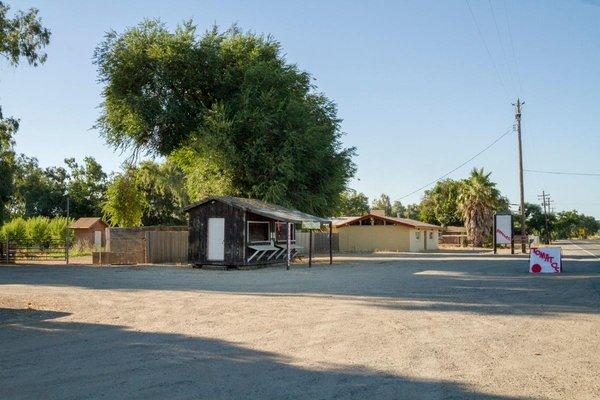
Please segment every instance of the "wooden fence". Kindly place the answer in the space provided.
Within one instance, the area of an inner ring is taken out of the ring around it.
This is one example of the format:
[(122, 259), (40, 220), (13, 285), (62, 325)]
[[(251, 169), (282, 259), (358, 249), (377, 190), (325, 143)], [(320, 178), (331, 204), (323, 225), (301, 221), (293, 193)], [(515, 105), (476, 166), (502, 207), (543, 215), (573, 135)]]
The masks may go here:
[[(329, 232), (313, 232), (313, 254), (329, 254)], [(303, 247), (302, 253), (308, 256), (309, 244), (309, 232), (302, 231), (296, 230), (296, 244)], [(333, 233), (332, 242), (332, 248), (335, 253), (339, 251), (339, 233)]]
[(149, 231), (145, 232), (146, 258), (146, 263), (187, 263), (188, 257), (188, 230), (184, 231)]

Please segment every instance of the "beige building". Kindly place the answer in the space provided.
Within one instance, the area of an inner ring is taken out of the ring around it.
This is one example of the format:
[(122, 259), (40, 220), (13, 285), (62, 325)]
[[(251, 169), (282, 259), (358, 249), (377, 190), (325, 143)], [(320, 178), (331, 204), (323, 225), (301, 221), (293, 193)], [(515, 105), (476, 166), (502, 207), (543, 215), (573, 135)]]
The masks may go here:
[(370, 213), (362, 216), (344, 217), (333, 220), (333, 231), (339, 234), (339, 252), (371, 252), (382, 251), (405, 252), (418, 252), (438, 249), (438, 238), (441, 227), (410, 219), (391, 217), (385, 216), (381, 210), (374, 210)]

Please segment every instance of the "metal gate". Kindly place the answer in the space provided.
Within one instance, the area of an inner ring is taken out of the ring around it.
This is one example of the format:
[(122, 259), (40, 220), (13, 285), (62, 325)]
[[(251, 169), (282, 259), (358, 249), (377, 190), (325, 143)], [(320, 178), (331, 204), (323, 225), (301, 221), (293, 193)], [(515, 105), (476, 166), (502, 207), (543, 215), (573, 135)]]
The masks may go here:
[(65, 245), (64, 241), (49, 241), (41, 245), (40, 244), (27, 241), (21, 241), (17, 242), (10, 241), (0, 244), (0, 257), (4, 263), (15, 263), (21, 261), (67, 261), (67, 248)]

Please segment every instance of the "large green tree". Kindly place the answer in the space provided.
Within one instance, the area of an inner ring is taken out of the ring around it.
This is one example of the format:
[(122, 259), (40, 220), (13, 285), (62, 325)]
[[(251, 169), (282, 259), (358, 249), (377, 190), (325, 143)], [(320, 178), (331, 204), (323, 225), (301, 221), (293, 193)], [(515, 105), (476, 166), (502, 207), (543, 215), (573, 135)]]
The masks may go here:
[(559, 239), (578, 238), (584, 238), (590, 235), (596, 234), (600, 229), (600, 222), (593, 217), (584, 215), (575, 210), (571, 210), (567, 211), (562, 211), (556, 214), (556, 220), (554, 223), (554, 236)]
[(481, 247), (491, 233), (493, 222), (493, 216), (496, 211), (505, 207), (505, 202), (497, 188), (495, 183), (491, 181), (490, 177), (491, 173), (484, 172), (483, 168), (479, 169), (475, 168), (471, 171), (471, 176), (461, 183), (458, 201), (459, 209), (463, 216), (468, 238), (476, 247)]
[(131, 172), (136, 175), (135, 182), (139, 189), (143, 192), (146, 205), (142, 217), (142, 225), (185, 225), (187, 221), (187, 216), (183, 210), (184, 207), (190, 203), (185, 188), (185, 177), (182, 170), (175, 163), (168, 161), (161, 164), (151, 161), (144, 161), (135, 169)]
[[(25, 59), (30, 65), (35, 66), (45, 62), (47, 55), (41, 51), (49, 43), (50, 33), (48, 29), (44, 28), (38, 15), (38, 10), (34, 8), (24, 11), (18, 11), (14, 16), (9, 15), (10, 7), (0, 0), (0, 56), (7, 60), (10, 65), (17, 66), (21, 59)], [(14, 118), (4, 118), (0, 105), (0, 224), (4, 221), (7, 215), (6, 206), (10, 201), (14, 188), (13, 177), (15, 169), (14, 134), (18, 129), (18, 120)]]
[(102, 204), (103, 218), (113, 226), (126, 227), (136, 227), (142, 225), (142, 218), (147, 205), (144, 192), (140, 189), (133, 170), (127, 168), (124, 173), (114, 176), (107, 189), (105, 198)]
[(69, 174), (69, 179), (67, 189), (70, 202), (70, 214), (73, 218), (86, 217), (97, 217), (102, 215), (102, 204), (105, 199), (105, 194), (108, 182), (106, 173), (103, 170), (101, 165), (92, 157), (85, 157), (82, 165), (76, 162), (74, 158), (65, 159)]
[(368, 197), (364, 194), (353, 189), (348, 189), (340, 194), (340, 199), (338, 203), (338, 207), (335, 213), (336, 216), (358, 216), (363, 215), (368, 213), (370, 209)]
[(450, 179), (446, 179), (436, 183), (432, 189), (426, 191), (420, 205), (420, 218), (422, 221), (443, 226), (463, 225), (464, 221), (463, 216), (460, 211), (458, 201), (460, 190), (462, 182)]
[(24, 155), (20, 155), (17, 159), (16, 164), (16, 170), (14, 178), (14, 193), (9, 210), (11, 214), (16, 216), (31, 217), (35, 216), (56, 217), (64, 214), (66, 207), (66, 191), (68, 175), (64, 167), (52, 167), (44, 169), (40, 168), (37, 159), (28, 157)]
[(392, 204), (390, 198), (387, 194), (383, 193), (384, 194), (381, 194), (379, 198), (378, 198), (373, 201), (371, 209), (374, 210), (382, 210), (384, 211), (386, 216), (392, 216)]
[(96, 50), (94, 57), (103, 86), (103, 102), (97, 127), (114, 148), (132, 150), (134, 155), (143, 152), (166, 156), (181, 167), (186, 175), (186, 186), (192, 201), (210, 193), (254, 197), (322, 215), (335, 213), (339, 199), (355, 169), (352, 160), (354, 149), (342, 148), (340, 123), (334, 103), (316, 90), (310, 75), (285, 60), (280, 44), (272, 38), (241, 31), (234, 27), (221, 33), (216, 27), (198, 36), (194, 25), (188, 21), (171, 33), (159, 21), (146, 21), (122, 34), (110, 32)]

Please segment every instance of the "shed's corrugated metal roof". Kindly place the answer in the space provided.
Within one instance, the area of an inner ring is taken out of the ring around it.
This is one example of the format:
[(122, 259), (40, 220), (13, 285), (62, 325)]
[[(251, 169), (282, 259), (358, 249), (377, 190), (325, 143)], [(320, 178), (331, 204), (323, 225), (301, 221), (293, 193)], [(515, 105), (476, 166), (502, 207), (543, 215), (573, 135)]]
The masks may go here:
[(338, 227), (345, 226), (351, 223), (358, 221), (362, 219), (371, 219), (369, 218), (381, 219), (389, 222), (396, 223), (416, 228), (422, 228), (441, 229), (441, 227), (439, 226), (411, 219), (404, 218), (390, 217), (387, 216), (383, 217), (378, 215), (370, 214), (366, 214), (361, 216), (347, 217), (342, 217), (332, 220), (333, 226)]
[(106, 223), (104, 223), (100, 217), (82, 217), (72, 223), (69, 227), (75, 229), (87, 229), (92, 227), (95, 223), (99, 221), (106, 225)]
[(293, 222), (312, 221), (325, 223), (329, 223), (329, 220), (322, 218), (296, 210), (291, 209), (254, 199), (243, 198), (228, 196), (211, 196), (184, 208), (185, 212), (189, 210), (211, 201), (219, 201), (234, 207), (240, 208), (265, 217), (288, 222)]

